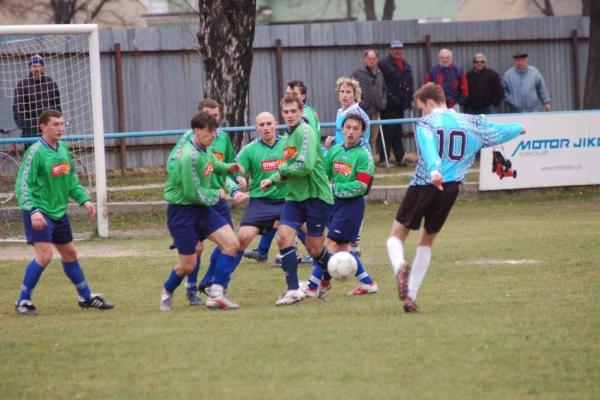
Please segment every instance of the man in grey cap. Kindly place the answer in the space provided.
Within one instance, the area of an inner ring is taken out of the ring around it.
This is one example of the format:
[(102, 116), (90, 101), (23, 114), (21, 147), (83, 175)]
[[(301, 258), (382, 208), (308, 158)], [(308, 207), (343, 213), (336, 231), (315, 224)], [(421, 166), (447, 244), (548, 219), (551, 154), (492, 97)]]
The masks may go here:
[(528, 65), (528, 54), (522, 50), (513, 54), (514, 65), (504, 73), (503, 80), (505, 91), (505, 96), (504, 100), (509, 107), (510, 111), (514, 113), (531, 112), (536, 111), (538, 104), (538, 97), (543, 105), (544, 111), (550, 111), (551, 107), (551, 99), (547, 91), (545, 82), (541, 74), (538, 69), (532, 66)]
[[(13, 101), (13, 117), (15, 122), (22, 132), (22, 137), (34, 137), (39, 135), (38, 121), (39, 117), (44, 110), (51, 109), (61, 111), (60, 93), (56, 84), (52, 79), (44, 74), (45, 61), (43, 57), (38, 54), (34, 54), (28, 61), (28, 77), (19, 81), (14, 92)], [(25, 144), (26, 149), (30, 144)]]
[[(403, 118), (405, 110), (411, 108), (414, 89), (414, 83), (411, 66), (403, 59), (403, 43), (399, 40), (393, 40), (390, 44), (390, 49), (388, 57), (379, 61), (378, 66), (383, 74), (387, 91), (386, 107), (381, 114), (382, 119), (390, 119)], [(379, 155), (379, 161), (378, 165), (383, 166), (391, 148), (393, 152), (398, 166), (407, 166), (407, 162), (404, 157), (405, 153), (402, 141), (402, 125), (385, 125), (383, 128), (383, 138), (380, 136), (377, 142)], [(385, 140), (385, 151), (383, 145), (382, 140)]]

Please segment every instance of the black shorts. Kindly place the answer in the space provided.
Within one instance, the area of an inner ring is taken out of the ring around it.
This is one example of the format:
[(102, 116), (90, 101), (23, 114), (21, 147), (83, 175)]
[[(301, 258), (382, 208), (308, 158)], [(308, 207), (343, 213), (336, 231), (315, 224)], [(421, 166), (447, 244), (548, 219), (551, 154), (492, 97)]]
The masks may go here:
[(459, 184), (455, 182), (443, 183), (444, 190), (441, 191), (432, 185), (420, 186), (409, 186), (396, 215), (396, 221), (408, 228), (414, 230), (420, 229), (422, 219), (425, 219), (424, 227), (427, 233), (432, 234), (438, 233), (441, 229), (454, 204), (459, 192)]

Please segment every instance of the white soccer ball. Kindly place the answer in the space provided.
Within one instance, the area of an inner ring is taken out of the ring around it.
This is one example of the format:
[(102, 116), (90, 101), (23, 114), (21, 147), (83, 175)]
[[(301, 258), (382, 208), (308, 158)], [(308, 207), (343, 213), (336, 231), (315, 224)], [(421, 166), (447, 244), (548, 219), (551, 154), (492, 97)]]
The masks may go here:
[(355, 275), (358, 267), (356, 259), (351, 254), (347, 252), (342, 251), (336, 253), (332, 255), (328, 262), (328, 270), (330, 274), (334, 279), (342, 281), (347, 279)]

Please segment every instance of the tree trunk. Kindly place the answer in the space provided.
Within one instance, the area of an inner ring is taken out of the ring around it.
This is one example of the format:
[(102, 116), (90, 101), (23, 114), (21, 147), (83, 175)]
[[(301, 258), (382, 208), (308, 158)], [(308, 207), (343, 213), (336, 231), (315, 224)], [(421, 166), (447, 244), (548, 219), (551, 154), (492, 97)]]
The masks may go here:
[(590, 10), (591, 0), (582, 0), (582, 15), (585, 16), (590, 16)]
[(70, 24), (74, 15), (74, 5), (72, 0), (51, 0), (51, 6), (54, 14), (54, 18), (55, 24)]
[(364, 6), (367, 20), (377, 20), (375, 10), (374, 0), (364, 0)]
[[(205, 76), (204, 93), (205, 97), (214, 99), (222, 105), (223, 119), (228, 126), (238, 126), (247, 125), (249, 111), (248, 106), (249, 82), (253, 56), (252, 49), (255, 30), (255, 24), (256, 4), (255, 0), (199, 0), (199, 13), (200, 25), (197, 37), (203, 59)], [(237, 150), (241, 146), (243, 135), (235, 134), (233, 142)]]
[(385, 0), (384, 8), (382, 18), (382, 20), (392, 20), (395, 9), (395, 1), (393, 0)]
[(584, 99), (584, 109), (600, 109), (600, 2), (596, 1), (591, 1), (589, 5), (590, 19), (590, 29), (589, 50), (587, 72)]
[(544, 6), (540, 5), (537, 0), (533, 0), (533, 2), (540, 10), (545, 16), (555, 16), (555, 13), (552, 4), (551, 0), (544, 0)]

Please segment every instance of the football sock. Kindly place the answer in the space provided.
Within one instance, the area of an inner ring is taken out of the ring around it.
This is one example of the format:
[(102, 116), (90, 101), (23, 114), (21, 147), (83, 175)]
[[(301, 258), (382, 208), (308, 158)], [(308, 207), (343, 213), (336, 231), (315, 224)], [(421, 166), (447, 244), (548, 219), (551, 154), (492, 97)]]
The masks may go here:
[(198, 256), (196, 264), (193, 270), (190, 274), (187, 275), (187, 279), (186, 290), (189, 293), (198, 291), (197, 284), (198, 277), (200, 268), (200, 257)]
[(331, 256), (331, 254), (324, 248), (323, 248), (321, 253), (315, 260), (320, 266), (323, 272), (323, 279), (327, 280), (331, 280), (331, 276), (328, 271), (327, 266), (329, 260)]
[(289, 290), (297, 290), (299, 287), (297, 272), (298, 262), (296, 254), (296, 248), (293, 246), (291, 246), (280, 250), (281, 258), (282, 268), (284, 272), (287, 286)]
[(83, 271), (77, 259), (73, 261), (69, 262), (62, 261), (63, 268), (64, 272), (69, 278), (74, 285), (80, 297), (81, 297), (85, 300), (91, 299), (91, 291), (85, 279)]
[(232, 276), (232, 275), (243, 256), (243, 251), (239, 251), (235, 257), (226, 255), (221, 253), (217, 262), (215, 274), (214, 284), (218, 284), (226, 288), (227, 288)]
[(310, 289), (316, 289), (320, 283), (323, 278), (323, 272), (320, 265), (315, 261), (313, 261), (313, 267), (311, 275), (308, 280), (308, 285)]
[(211, 254), (210, 258), (210, 262), (204, 276), (201, 281), (201, 285), (207, 286), (211, 286), (214, 282), (216, 265), (220, 255), (222, 254), (220, 248), (216, 247)]
[(306, 245), (306, 233), (299, 229), (297, 231), (297, 238), (304, 244), (302, 245)]
[(264, 255), (268, 254), (268, 253), (277, 230), (275, 228), (271, 228), (267, 233), (262, 235), (259, 242), (257, 249), (259, 253)]
[(405, 262), (404, 254), (403, 245), (401, 240), (395, 236), (392, 236), (387, 239), (386, 244), (388, 255), (395, 276), (397, 274), (401, 267)]
[(430, 264), (432, 251), (430, 247), (422, 246), (418, 246), (416, 250), (415, 257), (412, 264), (412, 268), (409, 279), (408, 290), (409, 288), (408, 294), (411, 299), (415, 300), (418, 292), (426, 274)]
[(178, 286), (180, 285), (183, 280), (184, 277), (182, 275), (181, 277), (176, 274), (176, 272), (175, 268), (173, 268), (167, 280), (164, 284), (164, 289), (169, 293), (173, 293)]
[(25, 270), (21, 291), (18, 299), (17, 304), (24, 300), (31, 300), (31, 295), (37, 284), (39, 280), (44, 269), (33, 259), (28, 265)]
[(354, 254), (352, 254), (355, 259), (357, 262), (357, 271), (355, 275), (358, 280), (362, 283), (366, 284), (370, 284), (374, 281), (372, 279), (366, 271), (359, 257), (358, 257)]

